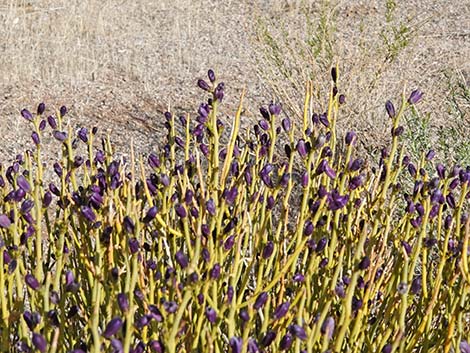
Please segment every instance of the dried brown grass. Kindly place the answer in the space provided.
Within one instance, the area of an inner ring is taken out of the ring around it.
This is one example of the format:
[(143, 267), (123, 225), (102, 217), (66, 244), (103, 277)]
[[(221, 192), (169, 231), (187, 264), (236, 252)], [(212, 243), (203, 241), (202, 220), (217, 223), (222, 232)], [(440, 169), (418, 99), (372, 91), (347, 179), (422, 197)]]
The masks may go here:
[[(313, 79), (319, 97), (328, 83), (330, 66), (337, 61), (341, 69), (340, 90), (348, 97), (340, 125), (362, 131), (367, 146), (380, 147), (388, 136), (388, 126), (383, 106), (386, 99), (398, 99), (404, 86), (411, 88), (419, 87), (426, 95), (421, 109), (430, 113), (435, 127), (449, 123), (454, 117), (448, 107), (449, 87), (458, 82), (468, 84), (470, 48), (470, 5), (464, 2), (421, 0), (398, 2), (390, 27), (406, 22), (413, 31), (410, 42), (389, 62), (380, 33), (385, 26), (385, 1), (259, 1), (123, 0), (119, 1), (103, 0), (4, 0), (0, 5), (0, 33), (2, 54), (0, 58), (0, 105), (3, 121), (0, 133), (0, 160), (10, 159), (30, 144), (28, 131), (18, 113), (22, 107), (32, 107), (41, 100), (53, 106), (68, 105), (71, 109), (72, 127), (97, 125), (111, 134), (118, 151), (126, 152), (132, 137), (137, 151), (147, 153), (158, 143), (161, 136), (161, 115), (169, 106), (176, 112), (194, 112), (203, 95), (195, 86), (195, 78), (204, 76), (209, 67), (214, 68), (227, 85), (226, 114), (233, 113), (242, 89), (248, 87), (245, 126), (258, 117), (257, 107), (275, 98), (283, 102), (289, 114), (294, 115), (302, 97), (305, 79)], [(325, 41), (316, 55), (309, 54), (305, 42), (312, 36), (307, 25), (308, 20), (316, 28), (323, 13), (326, 19)], [(265, 27), (280, 48), (282, 67), (292, 70), (291, 82), (282, 76), (260, 31), (261, 25)], [(469, 120), (468, 102), (463, 101), (463, 118)], [(321, 110), (324, 102), (318, 98), (315, 109)], [(293, 97), (290, 106), (287, 97)]]

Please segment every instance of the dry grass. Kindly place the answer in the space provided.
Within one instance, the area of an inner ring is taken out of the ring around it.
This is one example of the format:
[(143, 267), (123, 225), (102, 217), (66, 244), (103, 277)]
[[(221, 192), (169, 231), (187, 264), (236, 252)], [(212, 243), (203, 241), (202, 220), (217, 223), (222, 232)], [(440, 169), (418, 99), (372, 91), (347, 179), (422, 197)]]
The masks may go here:
[[(215, 68), (227, 85), (227, 114), (233, 112), (242, 88), (248, 87), (248, 104), (246, 112), (245, 126), (257, 116), (257, 106), (278, 98), (291, 114), (295, 114), (306, 78), (312, 78), (320, 93), (328, 81), (330, 64), (339, 62), (342, 77), (340, 89), (348, 97), (341, 125), (361, 131), (370, 150), (381, 146), (388, 133), (388, 126), (383, 107), (385, 100), (398, 98), (405, 84), (409, 89), (419, 87), (426, 95), (425, 103), (419, 108), (431, 114), (431, 125), (438, 127), (458, 119), (449, 106), (450, 90), (460, 83), (468, 86), (470, 74), (470, 4), (463, 1), (428, 0), (398, 1), (395, 9), (387, 22), (385, 1), (349, 1), (341, 0), (319, 1), (259, 1), (123, 0), (119, 1), (103, 0), (3, 0), (0, 4), (0, 46), (2, 53), (0, 60), (0, 105), (4, 122), (1, 127), (0, 160), (11, 159), (29, 144), (29, 132), (18, 117), (20, 108), (32, 107), (40, 101), (57, 106), (65, 104), (71, 107), (72, 127), (98, 125), (111, 134), (118, 150), (126, 152), (130, 138), (134, 139), (137, 151), (147, 153), (159, 141), (162, 112), (169, 106), (177, 112), (193, 112), (204, 95), (195, 87), (195, 78), (203, 76), (209, 67)], [(393, 30), (404, 24), (411, 30), (407, 43), (390, 57), (392, 50), (388, 50), (380, 33), (385, 33), (393, 46)], [(470, 120), (469, 100), (461, 100), (459, 119)], [(279, 59), (273, 60), (273, 44), (277, 47)], [(314, 109), (321, 110), (324, 102), (319, 98)], [(282, 74), (287, 68), (289, 78)], [(273, 40), (267, 41), (266, 32)], [(290, 105), (287, 97), (293, 97)]]

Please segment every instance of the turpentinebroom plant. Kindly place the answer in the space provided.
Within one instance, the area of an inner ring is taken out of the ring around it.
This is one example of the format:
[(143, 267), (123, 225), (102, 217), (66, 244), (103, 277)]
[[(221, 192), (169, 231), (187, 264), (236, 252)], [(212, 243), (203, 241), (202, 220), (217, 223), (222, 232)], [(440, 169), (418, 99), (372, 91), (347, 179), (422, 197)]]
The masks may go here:
[[(224, 97), (224, 86), (209, 69), (208, 79), (196, 82), (208, 95), (208, 100), (200, 104), (196, 114), (177, 117), (168, 111), (161, 120), (168, 137), (146, 159), (131, 152), (129, 161), (115, 157), (109, 137), (102, 140), (102, 148), (96, 148), (97, 128), (74, 131), (66, 124), (67, 110), (64, 106), (52, 116), (45, 118), (45, 104), (40, 104), (35, 115), (25, 109), (21, 113), (33, 129), (31, 146), (10, 165), (0, 169), (0, 352), (216, 352), (469, 352), (469, 253), (470, 219), (468, 215), (470, 167), (447, 166), (434, 162), (434, 151), (423, 151), (421, 160), (411, 161), (401, 141), (403, 113), (417, 105), (423, 96), (419, 89), (401, 97), (397, 111), (391, 101), (385, 103), (385, 111), (391, 122), (391, 142), (375, 164), (358, 155), (356, 133), (337, 136), (336, 122), (346, 98), (337, 89), (338, 71), (334, 67), (326, 111), (311, 111), (312, 84), (306, 86), (303, 122), (291, 121), (277, 102), (260, 109), (260, 121), (244, 134), (239, 131), (243, 100), (229, 123), (220, 121), (218, 111)], [(62, 156), (51, 166), (43, 166), (43, 142), (52, 136)]]

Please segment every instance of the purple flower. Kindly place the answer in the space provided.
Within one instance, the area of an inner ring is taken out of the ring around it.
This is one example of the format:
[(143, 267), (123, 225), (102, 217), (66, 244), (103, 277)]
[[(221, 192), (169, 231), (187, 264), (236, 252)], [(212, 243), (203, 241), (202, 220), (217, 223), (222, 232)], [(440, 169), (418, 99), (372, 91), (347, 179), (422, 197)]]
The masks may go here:
[(23, 176), (25, 175), (20, 174), (17, 178), (17, 185), (27, 193), (31, 191), (31, 187), (29, 183), (25, 177)]
[(42, 353), (45, 353), (47, 348), (47, 342), (44, 336), (40, 335), (42, 334), (33, 333), (32, 340), (34, 347)]
[(233, 337), (231, 338), (230, 339), (229, 344), (231, 348), (232, 353), (241, 353), (242, 351), (243, 346), (243, 342), (242, 338), (238, 337)]
[(291, 334), (289, 333), (287, 333), (287, 334), (283, 336), (280, 342), (280, 348), (282, 351), (287, 350), (289, 350), (292, 345), (293, 341), (293, 338)]
[(216, 212), (216, 209), (214, 200), (211, 197), (206, 203), (206, 207), (207, 213), (208, 211), (210, 215), (215, 216)]
[(217, 86), (214, 91), (214, 96), (216, 99), (216, 100), (221, 102), (224, 96), (224, 83), (222, 82), (220, 82)]
[(182, 204), (178, 204), (175, 208), (176, 214), (181, 218), (185, 218), (187, 216), (187, 212), (185, 208)]
[(111, 319), (109, 323), (107, 325), (102, 335), (106, 338), (109, 339), (113, 336), (122, 328), (123, 324), (122, 318), (116, 317), (112, 319)]
[(62, 117), (66, 115), (67, 114), (67, 110), (66, 106), (61, 106), (60, 109), (60, 116)]
[(40, 287), (40, 285), (37, 279), (31, 274), (27, 274), (25, 277), (25, 281), (26, 283), (31, 289), (36, 290)]
[(225, 199), (228, 205), (232, 205), (235, 201), (238, 195), (238, 188), (235, 186), (234, 186), (230, 189), (229, 189), (225, 196)]
[(355, 132), (354, 131), (350, 131), (346, 133), (345, 139), (346, 145), (354, 144), (356, 142), (357, 138), (357, 136)]
[(189, 261), (187, 256), (183, 251), (179, 250), (175, 255), (175, 259), (178, 264), (184, 269), (185, 268), (189, 265)]
[(281, 106), (282, 105), (271, 102), (271, 103), (268, 108), (271, 115), (279, 115), (281, 111)]
[(267, 331), (269, 332), (266, 332), (261, 341), (261, 345), (264, 347), (267, 347), (273, 342), (277, 335), (275, 331), (271, 330)]
[(67, 133), (57, 130), (56, 129), (53, 133), (54, 138), (61, 142), (65, 141), (67, 138)]
[(123, 220), (123, 227), (127, 233), (132, 234), (134, 233), (135, 226), (133, 221), (129, 216), (125, 216)]
[(250, 353), (257, 353), (259, 352), (259, 348), (256, 340), (251, 338), (249, 338), (247, 348), (247, 352)]
[(81, 213), (83, 216), (88, 222), (92, 223), (96, 221), (96, 216), (92, 209), (90, 207), (86, 206), (82, 206), (80, 210), (81, 210)]
[(124, 293), (120, 293), (117, 295), (117, 299), (118, 305), (120, 309), (123, 313), (126, 313), (129, 309), (129, 302), (126, 294)]
[(211, 83), (212, 81), (212, 83), (215, 82), (216, 79), (215, 72), (211, 69), (209, 69), (208, 72), (208, 77)]
[(257, 298), (253, 306), (254, 309), (257, 310), (261, 309), (265, 304), (268, 298), (268, 294), (265, 292), (261, 292)]
[(134, 237), (133, 237), (128, 240), (128, 242), (129, 250), (131, 254), (134, 254), (138, 252), (139, 248), (139, 241)]
[(206, 81), (202, 79), (200, 79), (197, 81), (197, 85), (200, 86), (198, 87), (205, 91), (209, 92), (210, 91), (210, 87)]
[(468, 342), (464, 340), (462, 340), (459, 345), (459, 346), (461, 353), (470, 353), (470, 346)]
[(414, 90), (410, 95), (409, 100), (408, 98), (408, 103), (410, 104), (414, 104), (418, 103), (421, 99), (423, 95), (423, 93), (419, 90)]
[(360, 262), (359, 261), (358, 268), (361, 270), (366, 270), (370, 265), (370, 260), (368, 256), (364, 256)]
[(385, 353), (391, 353), (392, 351), (393, 346), (390, 344), (386, 344), (382, 349), (382, 351), (380, 352)]
[(274, 250), (274, 244), (272, 241), (268, 241), (265, 246), (262, 253), (262, 257), (265, 259), (266, 259), (270, 258)]
[(389, 117), (393, 119), (395, 116), (396, 115), (395, 110), (393, 103), (389, 100), (388, 100), (385, 105), (386, 110)]
[(321, 333), (326, 335), (327, 336), (330, 341), (334, 333), (335, 326), (335, 322), (333, 317), (330, 316), (326, 318), (321, 327)]
[(421, 276), (415, 276), (415, 277), (412, 281), (410, 292), (415, 295), (419, 294), (421, 292), (422, 288), (422, 280)]
[(235, 240), (235, 236), (231, 235), (225, 241), (223, 245), (225, 251), (229, 251), (233, 247)]
[(158, 211), (157, 207), (155, 206), (151, 206), (153, 207), (149, 208), (144, 218), (143, 217), (143, 221), (144, 223), (148, 223), (150, 222), (155, 218)]
[(212, 308), (211, 307), (207, 307), (205, 311), (205, 315), (208, 320), (211, 324), (213, 324), (215, 323), (217, 319), (217, 315), (216, 311)]
[(218, 279), (220, 277), (221, 267), (217, 262), (212, 268), (210, 271), (210, 277), (213, 279)]
[(289, 326), (289, 332), (296, 337), (303, 341), (307, 340), (307, 335), (304, 328), (302, 326), (295, 324)]
[(287, 117), (283, 119), (281, 123), (282, 127), (286, 133), (289, 133), (291, 129), (291, 120)]
[(248, 322), (250, 319), (250, 317), (248, 311), (246, 309), (242, 309), (239, 314), (240, 319), (244, 322)]
[(3, 228), (9, 228), (11, 224), (11, 222), (9, 218), (4, 214), (0, 214), (0, 227)]
[(300, 139), (297, 144), (296, 147), (296, 149), (299, 154), (302, 158), (305, 158), (307, 156), (308, 152), (307, 145), (304, 139)]
[(322, 114), (320, 114), (319, 117), (319, 121), (326, 127), (327, 127), (329, 126), (329, 122), (328, 117), (326, 113)]
[(40, 143), (40, 138), (38, 134), (36, 133), (38, 132), (32, 132), (31, 137), (33, 141), (33, 142), (35, 145), (39, 145)]
[(345, 99), (346, 99), (344, 94), (340, 94), (338, 98), (338, 101), (340, 105), (344, 104), (345, 103)]
[(288, 301), (279, 305), (275, 310), (273, 316), (275, 320), (279, 320), (280, 319), (286, 315), (290, 307), (290, 302)]
[(26, 109), (22, 109), (24, 110), (21, 110), (21, 113), (22, 117), (29, 121), (32, 121), (33, 119), (33, 117), (30, 111)]
[(151, 351), (155, 352), (156, 353), (163, 353), (164, 351), (164, 346), (160, 341), (156, 340), (153, 340), (148, 343), (148, 347), (150, 347)]

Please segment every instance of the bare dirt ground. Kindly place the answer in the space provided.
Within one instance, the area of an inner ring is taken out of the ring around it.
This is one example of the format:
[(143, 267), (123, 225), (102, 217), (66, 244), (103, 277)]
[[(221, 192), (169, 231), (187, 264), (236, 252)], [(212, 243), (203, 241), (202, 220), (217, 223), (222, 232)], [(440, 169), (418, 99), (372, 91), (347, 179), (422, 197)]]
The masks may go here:
[[(388, 138), (389, 129), (383, 103), (392, 98), (397, 105), (404, 86), (409, 90), (419, 88), (426, 94), (419, 110), (429, 116), (429, 123), (435, 130), (456, 123), (470, 123), (470, 101), (458, 95), (458, 89), (468, 89), (470, 82), (470, 2), (441, 0), (383, 1), (297, 1), (133, 0), (0, 0), (0, 105), (2, 122), (0, 128), (0, 163), (4, 164), (26, 148), (31, 148), (30, 129), (19, 113), (22, 108), (34, 110), (39, 102), (46, 102), (49, 114), (62, 105), (69, 107), (70, 124), (73, 128), (98, 126), (102, 132), (110, 133), (117, 151), (127, 153), (132, 139), (137, 152), (145, 154), (155, 149), (162, 137), (163, 112), (169, 108), (178, 115), (187, 112), (194, 116), (199, 103), (207, 97), (196, 86), (196, 80), (205, 76), (208, 68), (213, 68), (226, 85), (226, 100), (223, 111), (228, 121), (234, 112), (243, 87), (248, 89), (244, 117), (245, 127), (258, 118), (258, 107), (274, 99), (283, 103), (287, 114), (295, 118), (302, 101), (305, 79), (313, 79), (317, 95), (317, 110), (325, 109), (322, 93), (329, 84), (331, 64), (340, 63), (340, 91), (346, 94), (347, 101), (339, 124), (345, 129), (356, 129), (371, 150), (381, 147)], [(468, 134), (461, 130), (455, 141), (468, 140)]]

